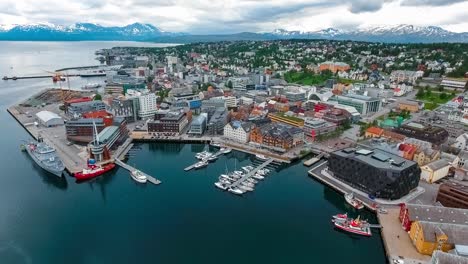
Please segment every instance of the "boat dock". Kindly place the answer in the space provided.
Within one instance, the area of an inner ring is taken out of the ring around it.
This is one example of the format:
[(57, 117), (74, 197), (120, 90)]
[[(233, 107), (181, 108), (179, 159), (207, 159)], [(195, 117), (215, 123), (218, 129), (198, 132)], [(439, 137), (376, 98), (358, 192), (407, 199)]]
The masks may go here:
[[(185, 168), (184, 167), (184, 171), (188, 171), (192, 170), (199, 161), (197, 161), (197, 162)], [(211, 155), (210, 157), (218, 157), (222, 155), (223, 153), (220, 149), (219, 151)], [(205, 160), (206, 162), (206, 159)]]
[(320, 161), (320, 159), (324, 157), (324, 153), (323, 153), (319, 154), (319, 155), (308, 160), (303, 163), (305, 166), (309, 167), (313, 165), (319, 161)]
[[(125, 169), (131, 172), (137, 169), (125, 163), (118, 159), (115, 159), (115, 164), (116, 164)], [(161, 184), (161, 181), (143, 172), (141, 172), (142, 174), (146, 176), (148, 181), (156, 185), (157, 185)]]
[(134, 145), (132, 141), (133, 141), (132, 138), (128, 138), (115, 152), (114, 154), (114, 158), (120, 160), (124, 160), (125, 158), (125, 156)]
[(270, 159), (272, 158), (269, 159), (253, 169), (253, 170), (247, 173), (242, 177), (241, 178), (230, 185), (229, 184), (228, 188), (236, 187), (242, 182), (243, 182), (254, 175), (255, 175), (256, 172), (266, 167), (274, 161), (274, 159)]

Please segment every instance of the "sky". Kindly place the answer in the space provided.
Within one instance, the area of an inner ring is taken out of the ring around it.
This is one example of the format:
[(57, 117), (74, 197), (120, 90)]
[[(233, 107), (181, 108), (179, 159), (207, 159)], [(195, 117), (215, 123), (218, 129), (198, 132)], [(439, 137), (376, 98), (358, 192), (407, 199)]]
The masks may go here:
[(100, 24), (106, 26), (121, 26), (137, 22), (153, 24), (163, 30), (174, 32), (185, 32), (195, 34), (248, 32), (267, 32), (278, 28), (290, 30), (313, 31), (331, 27), (341, 29), (352, 29), (386, 25), (409, 24), (419, 26), (439, 26), (445, 29), (456, 32), (468, 32), (468, 0), (80, 0), (0, 0), (0, 24), (52, 23), (62, 25), (70, 25), (77, 22), (87, 22)]

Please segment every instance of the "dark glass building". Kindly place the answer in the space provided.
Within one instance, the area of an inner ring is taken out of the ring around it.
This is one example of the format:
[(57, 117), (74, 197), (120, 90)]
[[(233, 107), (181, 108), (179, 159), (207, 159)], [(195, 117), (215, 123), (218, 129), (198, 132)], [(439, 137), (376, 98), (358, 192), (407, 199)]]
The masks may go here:
[(406, 195), (412, 190), (418, 186), (421, 170), (416, 163), (393, 154), (377, 149), (373, 150), (348, 148), (340, 150), (331, 153), (328, 163), (329, 169), (335, 177), (360, 190), (377, 198), (393, 200), (398, 199)]

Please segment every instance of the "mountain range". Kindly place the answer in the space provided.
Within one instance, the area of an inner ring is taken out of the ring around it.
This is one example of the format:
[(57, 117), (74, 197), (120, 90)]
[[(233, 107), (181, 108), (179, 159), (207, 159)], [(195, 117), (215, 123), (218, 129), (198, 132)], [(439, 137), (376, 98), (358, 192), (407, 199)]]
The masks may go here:
[(69, 26), (46, 24), (6, 25), (0, 25), (0, 40), (59, 41), (108, 40), (116, 40), (147, 41), (181, 43), (223, 41), (250, 40), (300, 39), (314, 39), (347, 40), (396, 43), (421, 43), (444, 42), (468, 42), (468, 32), (460, 33), (451, 32), (440, 27), (432, 26), (423, 27), (410, 25), (380, 26), (350, 30), (344, 30), (331, 28), (315, 31), (290, 31), (282, 29), (277, 29), (273, 31), (260, 33), (246, 32), (231, 34), (215, 34), (201, 35), (173, 32), (166, 32), (150, 24), (136, 23), (121, 27), (107, 27), (91, 23), (76, 23)]

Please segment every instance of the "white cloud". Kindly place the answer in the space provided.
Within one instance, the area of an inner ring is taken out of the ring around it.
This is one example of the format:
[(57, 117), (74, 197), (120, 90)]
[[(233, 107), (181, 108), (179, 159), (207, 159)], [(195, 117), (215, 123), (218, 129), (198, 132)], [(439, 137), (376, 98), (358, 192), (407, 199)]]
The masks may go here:
[(49, 22), (59, 24), (71, 24), (77, 22), (89, 22), (107, 25), (123, 25), (136, 22), (150, 23), (168, 31), (178, 31), (194, 33), (225, 33), (247, 31), (267, 31), (277, 28), (284, 28), (292, 30), (315, 30), (329, 27), (350, 28), (360, 26), (382, 25), (391, 24), (440, 25), (445, 28), (456, 31), (467, 31), (468, 18), (463, 11), (468, 9), (468, 1), (454, 0), (289, 0), (170, 0), (76, 0), (69, 1), (56, 0), (0, 0), (0, 24), (15, 24)]

